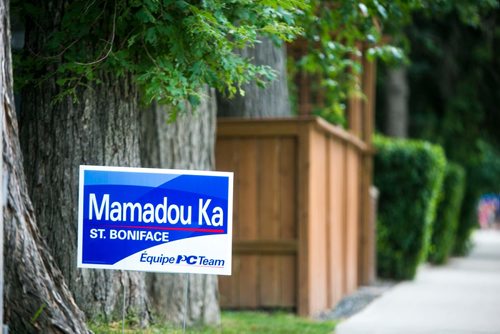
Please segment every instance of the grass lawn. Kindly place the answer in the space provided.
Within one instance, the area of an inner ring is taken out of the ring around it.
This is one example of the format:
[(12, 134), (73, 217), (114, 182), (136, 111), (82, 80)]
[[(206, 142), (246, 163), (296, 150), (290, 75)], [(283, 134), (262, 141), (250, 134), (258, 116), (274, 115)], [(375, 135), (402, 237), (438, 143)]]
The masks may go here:
[[(219, 327), (192, 328), (186, 329), (186, 333), (225, 334), (266, 333), (289, 334), (328, 334), (332, 333), (336, 323), (332, 321), (315, 321), (304, 319), (288, 313), (278, 312), (271, 313), (259, 312), (229, 312), (227, 311), (222, 313), (222, 323)], [(130, 334), (158, 334), (163, 333), (182, 334), (182, 328), (174, 328), (163, 325), (153, 325), (147, 329), (125, 328), (125, 333)], [(122, 333), (122, 322), (117, 322), (110, 324), (90, 324), (91, 329), (97, 334), (117, 334)]]

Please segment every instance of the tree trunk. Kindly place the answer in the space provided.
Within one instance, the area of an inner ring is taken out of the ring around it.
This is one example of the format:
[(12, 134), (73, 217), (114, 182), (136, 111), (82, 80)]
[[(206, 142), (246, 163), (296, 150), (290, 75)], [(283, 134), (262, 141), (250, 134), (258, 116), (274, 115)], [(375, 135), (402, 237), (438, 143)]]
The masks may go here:
[(386, 94), (386, 108), (387, 112), (386, 119), (386, 134), (390, 136), (404, 138), (408, 137), (408, 119), (409, 115), (408, 102), (408, 96), (409, 92), (406, 67), (400, 67), (398, 68), (388, 70), (385, 94)]
[(6, 260), (5, 265), (6, 284), (4, 289), (6, 302), (5, 319), (12, 333), (87, 333), (84, 316), (75, 303), (61, 273), (57, 268), (36, 225), (33, 208), (29, 199), (23, 170), (21, 149), (19, 143), (17, 123), (13, 100), (8, 2), (1, 0), (0, 5), (0, 61), (2, 68), (0, 75), (0, 104), (2, 124), (3, 154), (2, 179), (4, 183), (2, 190), (2, 204), (4, 223)]
[[(150, 109), (144, 110), (141, 114), (141, 160), (144, 167), (212, 170), (214, 163), (215, 121), (216, 117), (215, 92), (206, 88), (204, 100), (194, 113), (190, 110), (180, 114), (174, 123), (168, 124), (167, 119), (168, 107), (154, 104)], [(189, 325), (198, 324), (215, 324), (220, 322), (220, 312), (218, 304), (218, 292), (217, 277), (212, 275), (178, 274), (156, 274), (150, 273), (147, 277), (148, 288), (153, 311), (160, 319), (165, 320), (177, 325), (183, 322), (184, 314), (188, 314), (186, 321)], [(187, 283), (188, 290), (187, 311), (184, 291)]]
[(25, 170), (28, 176), (28, 184), (41, 230), (78, 303), (90, 318), (101, 316), (107, 318), (121, 315), (122, 305), (122, 289), (126, 290), (126, 305), (128, 312), (137, 315), (144, 325), (147, 321), (144, 275), (134, 272), (124, 272), (76, 268), (77, 241), (79, 164), (114, 166), (128, 166), (135, 167), (140, 165), (138, 140), (137, 111), (137, 93), (129, 78), (116, 78), (112, 75), (101, 75), (102, 84), (79, 91), (79, 103), (75, 104), (68, 100), (53, 105), (53, 99), (59, 92), (52, 81), (28, 89), (23, 92), (22, 127), (22, 140), (25, 157)]
[[(56, 83), (58, 78), (56, 71), (58, 64), (47, 66), (44, 71), (55, 75), (23, 90), (22, 94), (21, 127), (21, 141), (25, 159), (25, 167), (30, 195), (34, 205), (39, 227), (78, 304), (90, 318), (103, 317), (107, 320), (121, 316), (123, 304), (122, 291), (126, 294), (125, 306), (128, 314), (136, 316), (142, 326), (148, 323), (149, 316), (144, 274), (135, 272), (122, 272), (106, 270), (76, 269), (79, 165), (86, 164), (112, 166), (140, 166), (137, 91), (131, 77), (126, 75), (119, 77), (110, 73), (97, 73), (100, 84), (90, 82), (76, 90), (76, 102), (67, 97), (56, 103), (54, 99), (62, 90)], [(52, 31), (57, 31), (57, 20), (61, 18), (65, 4), (44, 3), (38, 7), (53, 20), (26, 24), (26, 49), (34, 55), (42, 52), (44, 39)]]
[(227, 117), (261, 118), (270, 117), (291, 117), (291, 111), (288, 92), (286, 60), (287, 62), (285, 46), (278, 47), (270, 40), (266, 38), (262, 38), (261, 43), (252, 48), (245, 48), (240, 52), (243, 57), (252, 59), (254, 64), (261, 65), (267, 65), (273, 68), (276, 72), (277, 78), (267, 84), (265, 88), (259, 87), (254, 83), (244, 85), (245, 96), (236, 96), (231, 99), (227, 99), (219, 93), (217, 99), (218, 116)]

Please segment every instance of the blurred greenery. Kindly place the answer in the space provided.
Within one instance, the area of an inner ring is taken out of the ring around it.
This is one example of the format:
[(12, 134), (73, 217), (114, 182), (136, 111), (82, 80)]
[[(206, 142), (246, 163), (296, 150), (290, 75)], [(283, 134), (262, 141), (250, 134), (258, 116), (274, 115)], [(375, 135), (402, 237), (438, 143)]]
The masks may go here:
[[(465, 0), (459, 1), (441, 0), (426, 2), (424, 9), (413, 13), (411, 22), (404, 31), (409, 49), (408, 81), (410, 90), (409, 106), (410, 128), (410, 137), (423, 139), (442, 145), (449, 159), (463, 166), (466, 170), (467, 178), (465, 193), (455, 245), (455, 254), (465, 254), (469, 247), (469, 235), (477, 223), (476, 205), (480, 195), (486, 192), (500, 193), (500, 172), (497, 166), (500, 159), (500, 111), (498, 107), (500, 103), (500, 58), (498, 53), (500, 44), (500, 7), (498, 0)], [(384, 107), (384, 95), (377, 94), (377, 128), (382, 130), (385, 122)], [(378, 81), (380, 85), (384, 85), (386, 66), (382, 65), (379, 72)]]
[(431, 263), (440, 264), (446, 263), (453, 250), (459, 221), (462, 202), (464, 194), (465, 184), (465, 170), (459, 165), (449, 162), (446, 167), (443, 185), (441, 193), (441, 198), (437, 210), (436, 218), (433, 225), (431, 242), (428, 259)]
[(397, 139), (376, 136), (374, 142), (377, 152), (374, 161), (374, 183), (380, 191), (377, 228), (377, 267), (378, 275), (383, 278), (404, 279), (414, 279), (418, 265), (426, 259), (435, 215), (444, 175), (446, 159), (442, 148), (424, 141)]
[(457, 231), (454, 249), (454, 254), (459, 255), (463, 255), (467, 254), (471, 247), (470, 234), (477, 225), (477, 206), (480, 196), (486, 193), (495, 193), (500, 194), (500, 154), (496, 148), (492, 146), (492, 144), (482, 140), (478, 140), (476, 144), (477, 146), (477, 158), (466, 162), (467, 180), (467, 185), (461, 215), (461, 219)]

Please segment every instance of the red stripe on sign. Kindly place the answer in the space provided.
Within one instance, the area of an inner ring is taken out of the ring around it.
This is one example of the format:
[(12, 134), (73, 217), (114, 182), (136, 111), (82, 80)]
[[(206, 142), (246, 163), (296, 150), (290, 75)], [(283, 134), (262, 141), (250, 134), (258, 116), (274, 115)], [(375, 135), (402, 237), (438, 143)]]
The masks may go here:
[(221, 229), (213, 229), (195, 228), (171, 227), (167, 227), (145, 226), (124, 226), (106, 225), (103, 227), (112, 228), (117, 228), (122, 229), (126, 228), (133, 229), (144, 229), (163, 230), (184, 231), (198, 232), (219, 233), (224, 233), (225, 231)]

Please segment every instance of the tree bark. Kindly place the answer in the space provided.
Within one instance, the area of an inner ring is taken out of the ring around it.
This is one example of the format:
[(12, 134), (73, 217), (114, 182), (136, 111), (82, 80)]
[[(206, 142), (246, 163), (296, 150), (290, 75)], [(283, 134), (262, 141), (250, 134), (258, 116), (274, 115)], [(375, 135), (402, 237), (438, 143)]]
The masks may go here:
[(386, 134), (390, 136), (404, 138), (408, 137), (408, 120), (409, 114), (408, 103), (409, 87), (408, 89), (407, 71), (405, 67), (400, 67), (398, 68), (388, 70), (385, 94), (386, 94), (387, 113), (386, 122)]
[[(89, 82), (79, 88), (76, 93), (77, 102), (67, 96), (55, 104), (54, 98), (62, 91), (56, 83), (58, 76), (56, 72), (58, 64), (45, 67), (44, 71), (55, 75), (23, 90), (22, 95), (21, 126), (21, 141), (25, 159), (24, 165), (30, 194), (38, 221), (38, 226), (79, 305), (90, 318), (103, 317), (108, 320), (121, 316), (123, 303), (122, 291), (126, 291), (126, 312), (137, 317), (141, 325), (146, 325), (149, 318), (144, 274), (133, 272), (123, 272), (76, 268), (79, 164), (86, 164), (112, 166), (140, 166), (137, 90), (130, 75), (119, 77), (111, 73), (97, 73), (100, 84)], [(47, 35), (57, 30), (57, 20), (61, 19), (64, 9), (64, 3), (40, 3), (39, 8), (51, 19), (35, 23), (28, 22), (26, 26), (26, 48), (32, 54), (40, 54), (43, 49), (43, 42)]]
[(288, 117), (292, 116), (289, 98), (288, 89), (286, 61), (286, 50), (284, 46), (279, 47), (274, 45), (272, 41), (266, 38), (262, 38), (261, 43), (252, 48), (245, 48), (239, 53), (245, 58), (252, 59), (253, 63), (257, 65), (267, 65), (273, 68), (276, 72), (277, 78), (267, 84), (265, 88), (258, 87), (255, 83), (245, 84), (243, 88), (245, 92), (244, 96), (236, 96), (231, 99), (225, 98), (222, 94), (218, 94), (217, 100), (218, 116), (227, 117), (261, 118), (272, 117)]
[(2, 179), (4, 183), (2, 188), (2, 205), (5, 233), (5, 251), (7, 255), (5, 263), (6, 284), (4, 289), (6, 302), (5, 319), (12, 333), (88, 333), (83, 314), (75, 303), (61, 273), (57, 268), (36, 225), (33, 209), (27, 193), (27, 187), (23, 170), (21, 149), (19, 143), (17, 122), (14, 106), (12, 86), (12, 74), (10, 48), (10, 35), (8, 1), (0, 0), (0, 61), (2, 68), (0, 75), (0, 104), (2, 124), (3, 154)]
[[(167, 124), (168, 107), (155, 104), (141, 113), (141, 159), (143, 166), (159, 168), (169, 168), (211, 170), (214, 165), (214, 153), (216, 109), (215, 94), (213, 90), (206, 89), (204, 99), (196, 111), (189, 110), (180, 114), (174, 123)], [(183, 322), (184, 314), (188, 314), (186, 321), (189, 325), (202, 324), (216, 324), (220, 322), (220, 312), (218, 304), (218, 292), (217, 277), (212, 275), (176, 274), (156, 274), (150, 273), (147, 277), (148, 288), (153, 311), (160, 319), (165, 320), (177, 325)], [(187, 310), (184, 293), (186, 285), (188, 290)]]
[(91, 319), (100, 316), (111, 318), (121, 315), (122, 305), (121, 290), (126, 289), (126, 307), (128, 312), (139, 316), (141, 324), (146, 324), (148, 317), (144, 279), (144, 275), (134, 272), (122, 272), (76, 268), (78, 209), (78, 176), (80, 164), (135, 167), (140, 165), (138, 140), (137, 111), (137, 93), (129, 78), (117, 78), (112, 75), (101, 75), (102, 84), (79, 91), (79, 103), (75, 104), (66, 99), (63, 103), (52, 104), (54, 97), (59, 93), (52, 81), (25, 90), (23, 94), (22, 125), (22, 142), (25, 155), (25, 170), (27, 174), (30, 193), (39, 222), (39, 227), (80, 306)]

